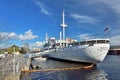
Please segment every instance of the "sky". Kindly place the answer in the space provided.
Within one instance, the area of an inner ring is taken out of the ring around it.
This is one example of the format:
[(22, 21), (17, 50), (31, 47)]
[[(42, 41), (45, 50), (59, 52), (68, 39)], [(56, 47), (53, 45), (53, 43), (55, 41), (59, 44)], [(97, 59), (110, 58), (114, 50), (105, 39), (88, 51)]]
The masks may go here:
[[(104, 30), (107, 26), (109, 28), (107, 32), (110, 38), (110, 41), (111, 45), (120, 45), (120, 0), (72, 0), (0, 0), (0, 33), (1, 43), (2, 45), (2, 40), (7, 41), (9, 41), (9, 43), (6, 42), (6, 43), (11, 45), (12, 44), (20, 45), (24, 43), (27, 43), (31, 45), (32, 46), (38, 46), (38, 48), (41, 44), (41, 42), (45, 41), (45, 37), (46, 33), (50, 36), (48, 37), (54, 37), (57, 39), (59, 39), (59, 34), (61, 30), (62, 32), (62, 28), (60, 25), (62, 22), (62, 13), (64, 10), (65, 14), (65, 23), (67, 24), (66, 33), (66, 37), (74, 38), (80, 36), (88, 35), (103, 34), (105, 33)], [(7, 46), (6, 44), (3, 46)]]

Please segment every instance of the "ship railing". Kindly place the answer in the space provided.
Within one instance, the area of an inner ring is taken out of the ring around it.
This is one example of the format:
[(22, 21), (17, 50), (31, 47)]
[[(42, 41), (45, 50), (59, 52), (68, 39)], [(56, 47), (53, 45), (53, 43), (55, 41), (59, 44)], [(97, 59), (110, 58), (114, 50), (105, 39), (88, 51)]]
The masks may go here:
[(109, 43), (109, 37), (104, 35), (89, 35), (85, 36), (80, 36), (76, 38), (73, 38), (77, 40), (78, 41), (68, 43), (68, 45), (70, 45), (75, 46), (89, 44), (87, 45), (100, 44), (105, 43)]
[(83, 41), (85, 40), (86, 42), (86, 40), (99, 39), (109, 39), (109, 35), (98, 34), (96, 35), (84, 35), (77, 37), (79, 39)]

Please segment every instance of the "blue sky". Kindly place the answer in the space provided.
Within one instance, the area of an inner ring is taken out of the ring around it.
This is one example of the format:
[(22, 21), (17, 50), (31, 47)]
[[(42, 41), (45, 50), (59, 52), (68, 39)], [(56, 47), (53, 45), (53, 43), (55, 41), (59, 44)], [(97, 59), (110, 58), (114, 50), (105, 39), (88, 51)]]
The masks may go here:
[(109, 32), (112, 46), (113, 45), (120, 45), (120, 1), (118, 0), (71, 0), (0, 0), (0, 30), (1, 38), (7, 39), (14, 40), (15, 44), (17, 44), (19, 45), (21, 41), (28, 43), (36, 45), (39, 44), (45, 40), (45, 37), (46, 31), (50, 37), (54, 37), (58, 39), (59, 37), (59, 33), (62, 29), (60, 25), (62, 22), (62, 11), (64, 10), (66, 16), (64, 17), (66, 18), (65, 23), (68, 25), (66, 29), (66, 36), (69, 37), (76, 37), (81, 35), (96, 34), (104, 34), (104, 31), (105, 27), (109, 26)]

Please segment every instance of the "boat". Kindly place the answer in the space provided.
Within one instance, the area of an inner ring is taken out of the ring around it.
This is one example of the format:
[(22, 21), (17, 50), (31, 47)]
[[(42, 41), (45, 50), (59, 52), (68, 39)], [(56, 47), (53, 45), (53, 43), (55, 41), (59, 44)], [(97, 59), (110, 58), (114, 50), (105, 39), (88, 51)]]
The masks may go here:
[(40, 57), (36, 57), (34, 58), (35, 60), (46, 61), (46, 58)]
[(76, 41), (70, 42), (72, 41), (68, 42), (70, 43), (66, 42), (65, 37), (65, 29), (67, 26), (65, 23), (65, 17), (64, 12), (62, 13), (63, 19), (63, 23), (61, 25), (63, 29), (63, 36), (61, 36), (61, 31), (60, 34), (60, 42), (52, 44), (52, 47), (50, 47), (48, 55), (49, 55), (49, 58), (52, 58), (62, 60), (71, 61), (80, 62), (89, 63), (93, 63), (95, 64), (103, 61), (107, 54), (109, 50), (110, 46), (110, 41), (108, 37), (98, 37), (98, 36), (93, 38), (89, 38), (81, 41)]

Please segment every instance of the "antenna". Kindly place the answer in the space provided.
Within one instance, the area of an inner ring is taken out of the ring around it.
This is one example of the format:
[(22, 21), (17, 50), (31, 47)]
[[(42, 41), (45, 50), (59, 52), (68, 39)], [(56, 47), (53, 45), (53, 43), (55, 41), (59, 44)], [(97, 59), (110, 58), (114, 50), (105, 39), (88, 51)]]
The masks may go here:
[(65, 29), (67, 26), (65, 23), (65, 17), (64, 10), (62, 14), (63, 21), (61, 25), (63, 28), (63, 47), (65, 47), (65, 43), (64, 45), (65, 41)]
[(60, 47), (62, 47), (62, 32), (60, 32)]
[(45, 39), (47, 44), (48, 40), (48, 35), (46, 31), (46, 38)]

